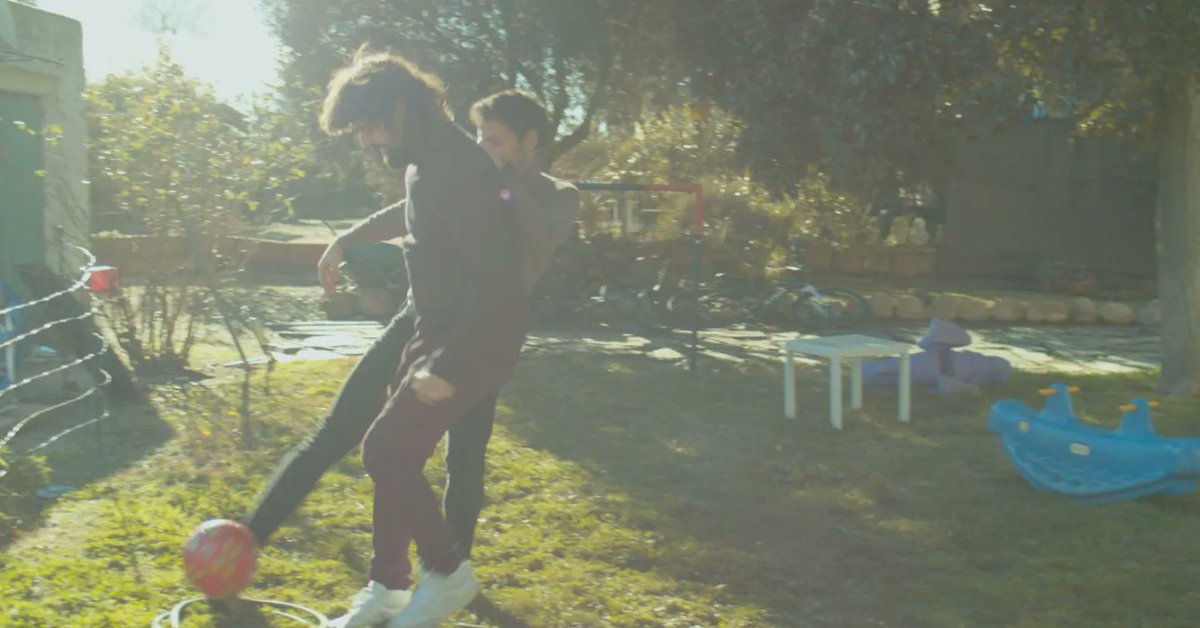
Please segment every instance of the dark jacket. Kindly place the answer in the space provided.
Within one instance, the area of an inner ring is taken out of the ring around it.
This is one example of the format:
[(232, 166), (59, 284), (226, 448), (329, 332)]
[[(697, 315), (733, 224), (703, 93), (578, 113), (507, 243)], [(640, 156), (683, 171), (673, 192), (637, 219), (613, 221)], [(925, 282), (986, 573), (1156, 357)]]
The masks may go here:
[(512, 342), (518, 345), (527, 325), (527, 300), (522, 279), (516, 232), (510, 208), (502, 197), (504, 181), (488, 155), (460, 129), (448, 123), (438, 132), (426, 154), (406, 171), (405, 219), (407, 230), (404, 246), (421, 353), (425, 356), (424, 367), (451, 383), (480, 369), (511, 370), (517, 356), (511, 354)]

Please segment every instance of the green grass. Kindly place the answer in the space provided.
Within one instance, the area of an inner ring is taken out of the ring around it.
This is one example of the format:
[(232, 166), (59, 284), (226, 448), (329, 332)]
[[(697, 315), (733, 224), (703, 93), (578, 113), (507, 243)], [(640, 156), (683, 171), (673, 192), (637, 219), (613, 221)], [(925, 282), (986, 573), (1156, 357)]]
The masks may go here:
[[(1085, 506), (1033, 490), (1021, 481), (985, 424), (989, 401), (1008, 396), (1038, 404), (1037, 389), (1053, 379), (1023, 375), (981, 397), (943, 398), (917, 391), (911, 425), (895, 421), (895, 392), (868, 390), (866, 410), (846, 416), (846, 430), (835, 433), (827, 422), (822, 373), (804, 373), (800, 398), (816, 401), (795, 421), (782, 419), (777, 369), (757, 366), (708, 368), (695, 378), (682, 369), (636, 357), (534, 353), (526, 358), (502, 399), (501, 418), (489, 454), (488, 497), (473, 560), (491, 600), (535, 626), (1084, 626), (1189, 626), (1200, 613), (1200, 596), (1189, 595), (1200, 574), (1194, 557), (1200, 527), (1197, 496), (1163, 497), (1106, 506)], [(179, 546), (190, 529), (205, 518), (238, 515), (251, 502), (278, 458), (326, 408), (350, 362), (281, 365), (270, 377), (268, 397), (261, 372), (252, 383), (250, 409), (253, 446), (246, 449), (238, 410), (241, 386), (198, 388), (160, 401), (155, 449), (138, 444), (141, 454), (47, 509), (43, 522), (0, 553), (0, 625), (145, 626), (157, 612), (192, 594), (179, 569)], [(339, 464), (263, 555), (258, 576), (248, 595), (309, 604), (332, 616), (364, 580), (370, 549), (370, 484), (355, 456)], [(1113, 426), (1119, 404), (1152, 388), (1153, 376), (1074, 377), (1077, 407), (1086, 419)], [(1167, 435), (1200, 435), (1200, 401), (1166, 400), (1155, 423)], [(441, 484), (440, 453), (430, 464), (429, 476)], [(51, 455), (50, 468), (72, 469), (69, 460)]]

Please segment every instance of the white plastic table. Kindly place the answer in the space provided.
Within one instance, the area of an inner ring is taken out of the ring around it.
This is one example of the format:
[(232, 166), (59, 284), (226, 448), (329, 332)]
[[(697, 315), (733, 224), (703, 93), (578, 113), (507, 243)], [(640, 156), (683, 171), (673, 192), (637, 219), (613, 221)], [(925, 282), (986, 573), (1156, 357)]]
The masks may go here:
[(862, 358), (870, 358), (898, 356), (900, 360), (898, 419), (903, 422), (910, 422), (910, 383), (911, 379), (910, 352), (912, 348), (910, 344), (871, 337), (859, 334), (851, 334), (813, 338), (789, 340), (784, 343), (784, 409), (786, 418), (796, 418), (796, 406), (794, 354), (803, 354), (827, 358), (830, 362), (829, 380), (830, 392), (830, 420), (835, 429), (842, 429), (842, 363), (847, 362), (851, 368), (851, 408), (862, 408)]

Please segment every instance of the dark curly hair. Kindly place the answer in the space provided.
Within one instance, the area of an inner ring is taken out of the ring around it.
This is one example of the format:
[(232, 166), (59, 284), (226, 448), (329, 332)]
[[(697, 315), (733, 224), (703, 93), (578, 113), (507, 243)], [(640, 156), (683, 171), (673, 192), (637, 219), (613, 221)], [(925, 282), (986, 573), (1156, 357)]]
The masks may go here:
[(391, 121), (397, 104), (403, 103), (408, 111), (424, 112), (450, 120), (451, 116), (446, 100), (444, 83), (436, 75), (423, 71), (404, 57), (392, 53), (368, 52), (365, 43), (355, 54), (350, 64), (334, 72), (328, 86), (319, 117), (320, 128), (327, 134), (335, 136), (347, 133), (352, 122), (359, 120)]

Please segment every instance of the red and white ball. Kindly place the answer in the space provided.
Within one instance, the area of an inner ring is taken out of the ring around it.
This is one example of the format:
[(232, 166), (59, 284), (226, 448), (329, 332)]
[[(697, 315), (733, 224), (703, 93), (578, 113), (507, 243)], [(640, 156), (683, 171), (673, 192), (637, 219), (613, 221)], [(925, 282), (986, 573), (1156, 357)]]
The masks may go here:
[(257, 566), (257, 556), (254, 538), (248, 528), (239, 522), (223, 519), (213, 519), (203, 523), (196, 528), (183, 547), (183, 566), (189, 581), (210, 599), (219, 599), (234, 596), (248, 585), (254, 574)]

